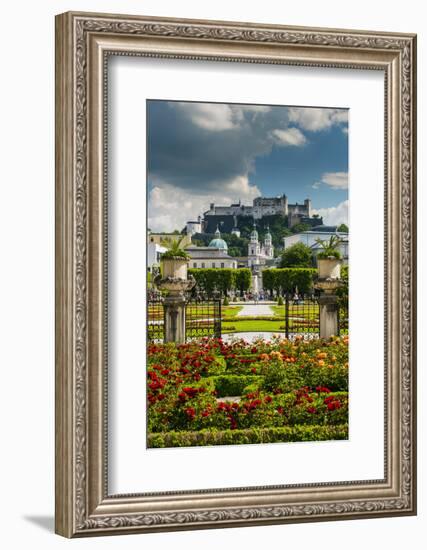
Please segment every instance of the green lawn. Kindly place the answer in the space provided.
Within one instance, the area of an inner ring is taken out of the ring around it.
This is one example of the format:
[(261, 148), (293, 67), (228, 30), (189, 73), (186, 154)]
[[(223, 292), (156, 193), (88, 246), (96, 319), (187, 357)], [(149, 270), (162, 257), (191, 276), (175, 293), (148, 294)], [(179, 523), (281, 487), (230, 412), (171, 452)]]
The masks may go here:
[(222, 306), (221, 311), (223, 319), (224, 318), (230, 318), (235, 317), (242, 308), (244, 306)]
[[(289, 304), (289, 316), (301, 317), (307, 319), (317, 319), (319, 314), (319, 310), (318, 306), (314, 305), (297, 305)], [(275, 306), (270, 306), (275, 315), (283, 319), (285, 315), (285, 306), (273, 305)]]
[(244, 318), (239, 318), (239, 320), (226, 321), (222, 323), (222, 333), (239, 332), (282, 332), (285, 330), (283, 328), (279, 328), (284, 326), (284, 320), (274, 320), (270, 321), (266, 320), (244, 320)]

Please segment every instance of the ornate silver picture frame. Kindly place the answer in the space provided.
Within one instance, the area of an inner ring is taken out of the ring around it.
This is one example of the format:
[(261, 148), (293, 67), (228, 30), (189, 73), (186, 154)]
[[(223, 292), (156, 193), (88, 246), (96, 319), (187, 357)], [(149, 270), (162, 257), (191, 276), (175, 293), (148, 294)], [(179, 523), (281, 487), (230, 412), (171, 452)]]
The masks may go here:
[[(56, 511), (56, 533), (68, 537), (210, 528), (407, 515), (416, 514), (416, 124), (416, 36), (409, 34), (309, 28), (70, 12), (56, 17)], [(384, 377), (385, 404), (384, 449), (384, 478), (359, 481), (333, 482), (151, 493), (111, 494), (108, 489), (107, 309), (107, 208), (107, 63), (109, 56), (132, 56), (253, 64), (296, 65), (301, 67), (361, 69), (384, 72), (385, 269), (385, 354)]]

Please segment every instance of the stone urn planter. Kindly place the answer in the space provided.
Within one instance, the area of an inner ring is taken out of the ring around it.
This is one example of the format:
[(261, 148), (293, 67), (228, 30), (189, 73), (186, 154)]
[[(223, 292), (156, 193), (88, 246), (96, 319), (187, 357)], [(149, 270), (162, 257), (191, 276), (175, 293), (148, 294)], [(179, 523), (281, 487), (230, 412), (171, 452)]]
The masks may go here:
[(186, 300), (185, 293), (195, 286), (195, 280), (191, 275), (188, 279), (188, 271), (189, 259), (181, 256), (172, 256), (161, 259), (162, 267), (162, 273), (157, 276), (155, 280), (156, 287), (167, 292), (163, 302), (164, 310), (164, 342), (184, 343), (186, 339)]
[(170, 278), (177, 279), (181, 279), (186, 280), (187, 278), (189, 261), (188, 259), (176, 256), (176, 257), (162, 259), (163, 272), (162, 277), (164, 279)]
[(334, 279), (336, 280), (341, 278), (341, 268), (342, 260), (331, 256), (327, 258), (317, 258), (318, 270), (318, 276), (320, 280)]

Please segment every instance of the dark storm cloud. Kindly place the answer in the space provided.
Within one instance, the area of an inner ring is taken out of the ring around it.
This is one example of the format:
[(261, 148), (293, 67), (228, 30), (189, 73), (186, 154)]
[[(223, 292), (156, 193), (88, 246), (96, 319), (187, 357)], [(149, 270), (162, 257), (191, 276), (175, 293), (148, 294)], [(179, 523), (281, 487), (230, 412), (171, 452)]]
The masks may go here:
[(149, 105), (148, 143), (149, 177), (151, 181), (159, 180), (184, 188), (201, 187), (207, 190), (212, 187), (232, 180), (237, 177), (248, 175), (254, 168), (255, 158), (270, 153), (274, 140), (272, 130), (279, 128), (286, 128), (288, 121), (287, 108), (254, 108), (242, 106), (182, 103), (151, 101)]

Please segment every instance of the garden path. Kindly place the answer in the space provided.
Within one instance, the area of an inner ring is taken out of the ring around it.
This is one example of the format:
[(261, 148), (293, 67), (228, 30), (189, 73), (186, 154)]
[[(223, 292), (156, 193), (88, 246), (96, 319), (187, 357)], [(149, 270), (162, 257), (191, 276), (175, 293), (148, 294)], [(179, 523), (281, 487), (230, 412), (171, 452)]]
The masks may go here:
[(270, 316), (274, 314), (268, 304), (259, 303), (257, 304), (253, 303), (251, 304), (247, 304), (243, 305), (242, 309), (238, 312), (236, 317), (247, 317), (266, 316)]
[(265, 340), (271, 340), (274, 336), (278, 336), (284, 338), (284, 333), (268, 332), (235, 332), (237, 333), (223, 334), (222, 339), (225, 343), (234, 339), (242, 339), (246, 341), (251, 342), (257, 339), (261, 338)]

